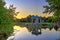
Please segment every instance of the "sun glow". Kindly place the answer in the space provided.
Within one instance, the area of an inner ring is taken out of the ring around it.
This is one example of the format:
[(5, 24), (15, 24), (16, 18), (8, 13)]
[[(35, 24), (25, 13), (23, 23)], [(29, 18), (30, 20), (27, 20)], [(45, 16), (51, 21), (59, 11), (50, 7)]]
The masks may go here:
[(20, 13), (15, 17), (19, 19), (27, 17), (29, 14), (26, 12), (21, 10)]
[(23, 30), (21, 31), (26, 30), (28, 29), (24, 27), (21, 27), (16, 25), (12, 27), (14, 28), (12, 29), (17, 30)]
[(21, 18), (25, 18), (29, 15), (36, 15), (40, 16), (45, 17), (53, 16), (52, 12), (51, 14), (46, 13), (48, 14), (39, 13), (41, 14), (36, 13), (38, 14), (33, 14), (23, 13), (19, 13), (16, 17), (16, 18), (21, 19)]

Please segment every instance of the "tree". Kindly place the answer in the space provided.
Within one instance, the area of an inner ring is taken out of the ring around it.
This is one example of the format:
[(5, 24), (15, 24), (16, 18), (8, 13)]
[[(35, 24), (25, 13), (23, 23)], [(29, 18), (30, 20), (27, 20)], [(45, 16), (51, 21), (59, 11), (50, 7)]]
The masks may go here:
[(16, 9), (17, 8), (12, 5), (10, 5), (9, 10), (9, 15), (14, 18), (15, 15), (16, 17), (19, 12), (15, 12)]
[(30, 22), (31, 22), (32, 18), (31, 19), (32, 15), (28, 15), (27, 17), (27, 21)]
[(49, 5), (48, 6), (44, 6), (44, 8), (46, 8), (44, 13), (49, 13), (54, 12), (54, 16), (59, 17), (60, 17), (60, 0), (47, 0), (45, 1), (49, 3)]
[[(15, 10), (14, 12), (15, 9), (13, 10), (8, 9), (4, 7), (5, 3), (4, 0), (0, 0), (0, 40), (6, 40), (9, 35), (11, 35), (11, 34), (13, 31), (13, 27), (15, 23), (13, 17), (15, 15), (12, 15), (13, 11), (15, 14)], [(11, 11), (11, 12), (10, 13), (10, 11)], [(17, 14), (16, 13), (16, 15), (17, 15)]]

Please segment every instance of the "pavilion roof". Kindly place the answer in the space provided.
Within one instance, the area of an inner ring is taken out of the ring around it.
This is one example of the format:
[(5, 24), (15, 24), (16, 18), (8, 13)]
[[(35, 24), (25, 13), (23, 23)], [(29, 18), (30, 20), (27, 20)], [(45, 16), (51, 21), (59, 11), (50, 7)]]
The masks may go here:
[(42, 17), (40, 16), (32, 16), (33, 19), (40, 18)]

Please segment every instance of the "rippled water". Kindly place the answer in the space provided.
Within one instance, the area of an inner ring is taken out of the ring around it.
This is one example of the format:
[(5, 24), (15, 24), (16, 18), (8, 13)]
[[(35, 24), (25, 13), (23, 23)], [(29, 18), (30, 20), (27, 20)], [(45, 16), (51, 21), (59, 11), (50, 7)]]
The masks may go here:
[[(57, 32), (54, 28), (51, 30), (47, 29), (49, 28), (43, 29), (42, 28), (40, 32), (38, 31), (37, 33), (35, 29), (34, 31), (33, 28), (31, 29), (24, 27), (19, 26), (15, 26), (14, 29), (18, 30), (20, 30), (16, 32), (14, 40), (56, 40), (60, 39), (60, 30), (57, 30)], [(33, 34), (33, 32), (34, 32), (34, 33)], [(39, 32), (39, 33), (38, 34), (38, 32)]]

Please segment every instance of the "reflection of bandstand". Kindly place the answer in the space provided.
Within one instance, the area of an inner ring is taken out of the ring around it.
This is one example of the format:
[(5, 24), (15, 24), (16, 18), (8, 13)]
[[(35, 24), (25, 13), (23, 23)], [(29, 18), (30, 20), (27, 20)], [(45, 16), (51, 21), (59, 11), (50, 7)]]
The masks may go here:
[(37, 35), (41, 34), (41, 29), (34, 29), (36, 30), (32, 31), (32, 34)]
[(40, 28), (35, 25), (33, 26), (35, 27), (27, 27), (28, 31), (35, 35), (38, 35), (42, 33), (41, 30), (41, 28)]

